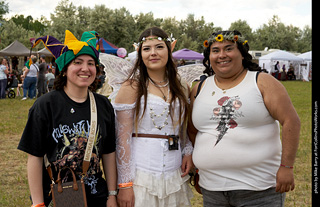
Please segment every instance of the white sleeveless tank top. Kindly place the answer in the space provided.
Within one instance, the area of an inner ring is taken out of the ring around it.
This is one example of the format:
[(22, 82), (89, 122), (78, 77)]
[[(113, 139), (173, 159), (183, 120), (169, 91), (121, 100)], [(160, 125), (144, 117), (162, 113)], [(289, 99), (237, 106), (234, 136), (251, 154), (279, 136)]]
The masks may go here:
[(250, 190), (264, 190), (271, 187), (275, 187), (276, 183), (276, 174), (280, 165), (281, 157), (281, 147), (279, 123), (271, 117), (264, 103), (262, 95), (256, 83), (256, 72), (247, 71), (245, 78), (236, 86), (225, 91), (221, 90), (215, 83), (214, 76), (207, 78), (202, 89), (196, 99), (193, 106), (192, 119), (194, 125), (198, 130), (193, 155), (193, 159), (195, 166), (199, 169), (200, 179), (199, 183), (201, 187), (211, 191)]

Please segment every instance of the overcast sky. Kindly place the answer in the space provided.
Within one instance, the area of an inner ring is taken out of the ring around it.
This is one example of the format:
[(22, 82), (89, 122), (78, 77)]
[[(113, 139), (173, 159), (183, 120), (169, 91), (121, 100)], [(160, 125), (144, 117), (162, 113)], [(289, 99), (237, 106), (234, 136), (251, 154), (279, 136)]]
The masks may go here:
[[(95, 4), (99, 5), (104, 4), (109, 8), (114, 9), (124, 7), (134, 15), (141, 13), (153, 12), (155, 18), (176, 17), (177, 20), (185, 19), (190, 12), (197, 18), (204, 16), (206, 22), (213, 22), (215, 26), (219, 26), (224, 29), (228, 29), (231, 23), (240, 19), (246, 20), (252, 29), (255, 30), (271, 19), (273, 15), (278, 15), (283, 24), (296, 26), (302, 28), (306, 25), (311, 26), (311, 0), (70, 0), (75, 6), (89, 6), (93, 8)], [(17, 14), (22, 14), (26, 16), (30, 15), (37, 20), (42, 15), (50, 19), (50, 13), (53, 13), (59, 1), (53, 0), (6, 0), (9, 4), (9, 13), (5, 17), (9, 18)]]

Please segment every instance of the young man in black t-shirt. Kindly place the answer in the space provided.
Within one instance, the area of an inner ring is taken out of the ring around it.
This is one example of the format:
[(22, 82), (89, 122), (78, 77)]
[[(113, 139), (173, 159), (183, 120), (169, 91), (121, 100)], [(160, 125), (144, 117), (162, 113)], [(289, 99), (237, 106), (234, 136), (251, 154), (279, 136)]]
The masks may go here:
[[(66, 31), (66, 39), (64, 45), (50, 35), (36, 39), (36, 44), (42, 41), (46, 44), (49, 42), (51, 47), (47, 47), (55, 56), (60, 74), (56, 77), (56, 81), (54, 87), (55, 90), (39, 98), (30, 109), (27, 123), (19, 144), (18, 149), (28, 153), (28, 161), (27, 166), (29, 186), (34, 207), (41, 207), (48, 206), (51, 200), (49, 193), (51, 183), (48, 174), (44, 168), (43, 159), (45, 155), (50, 163), (53, 170), (53, 177), (57, 180), (57, 172), (66, 167), (70, 167), (80, 180), (82, 169), (82, 165), (89, 135), (91, 114), (90, 105), (89, 90), (93, 89), (95, 85), (95, 80), (99, 72), (99, 54), (95, 48), (96, 38), (96, 32), (92, 31), (84, 33), (80, 42), (75, 38), (70, 31)], [(94, 94), (97, 111), (97, 126), (90, 164), (85, 180), (87, 202), (89, 207), (106, 207), (104, 206), (113, 207), (117, 205), (115, 197), (116, 193), (116, 172), (115, 149), (115, 118), (113, 109), (108, 99), (98, 94)], [(64, 173), (61, 178), (63, 183), (69, 181), (71, 177), (70, 174)], [(102, 161), (103, 169), (106, 180), (102, 177), (103, 172), (100, 166), (100, 161)]]

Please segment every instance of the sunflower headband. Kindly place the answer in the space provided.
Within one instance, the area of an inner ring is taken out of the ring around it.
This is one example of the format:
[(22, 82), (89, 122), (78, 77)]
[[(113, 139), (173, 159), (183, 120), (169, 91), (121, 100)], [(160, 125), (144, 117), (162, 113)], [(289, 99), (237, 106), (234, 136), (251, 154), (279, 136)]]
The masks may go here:
[(203, 44), (205, 48), (209, 47), (209, 44), (213, 42), (223, 42), (225, 40), (236, 42), (242, 43), (244, 45), (248, 43), (248, 42), (243, 36), (239, 35), (235, 35), (234, 32), (231, 32), (227, 34), (218, 34), (214, 33), (207, 39), (209, 40), (205, 40)]

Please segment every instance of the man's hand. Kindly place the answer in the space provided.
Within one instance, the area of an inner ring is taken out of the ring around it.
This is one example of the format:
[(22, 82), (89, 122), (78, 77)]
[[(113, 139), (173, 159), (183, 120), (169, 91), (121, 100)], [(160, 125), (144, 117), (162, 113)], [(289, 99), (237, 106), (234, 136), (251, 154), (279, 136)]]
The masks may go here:
[(278, 171), (277, 173), (276, 180), (276, 192), (285, 193), (283, 192), (288, 192), (294, 190), (295, 186), (294, 180), (294, 176), (293, 169), (288, 168), (281, 166)]

